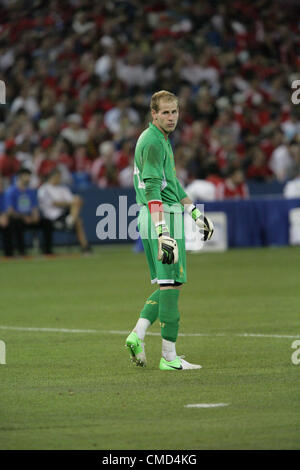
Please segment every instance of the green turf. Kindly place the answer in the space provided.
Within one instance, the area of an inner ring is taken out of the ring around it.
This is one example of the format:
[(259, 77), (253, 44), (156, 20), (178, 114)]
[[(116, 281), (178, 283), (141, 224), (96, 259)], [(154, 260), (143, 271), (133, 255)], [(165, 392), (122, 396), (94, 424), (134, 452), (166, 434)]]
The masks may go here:
[[(145, 299), (152, 291), (143, 254), (134, 254), (128, 246), (116, 248), (106, 247), (96, 250), (92, 257), (71, 256), (46, 259), (0, 261), (0, 325), (19, 327), (86, 329), (99, 330), (89, 333), (39, 332), (0, 329), (0, 339), (5, 341), (7, 349), (7, 365), (0, 365), (0, 449), (300, 449), (300, 365), (293, 365), (291, 361), (293, 338), (238, 336), (246, 333), (300, 336), (299, 265), (300, 248), (232, 250), (222, 254), (213, 253), (188, 255), (188, 282), (180, 297), (181, 333), (202, 333), (208, 336), (179, 337), (177, 352), (186, 355), (186, 360), (203, 364), (201, 371), (165, 372), (158, 370), (161, 344), (159, 336), (147, 336), (148, 367), (143, 369), (132, 366), (124, 346), (126, 335), (100, 333), (109, 330), (129, 331), (133, 327)], [(221, 403), (229, 403), (225, 408), (187, 409), (184, 405), (194, 403)], [(159, 334), (159, 324), (150, 329)]]

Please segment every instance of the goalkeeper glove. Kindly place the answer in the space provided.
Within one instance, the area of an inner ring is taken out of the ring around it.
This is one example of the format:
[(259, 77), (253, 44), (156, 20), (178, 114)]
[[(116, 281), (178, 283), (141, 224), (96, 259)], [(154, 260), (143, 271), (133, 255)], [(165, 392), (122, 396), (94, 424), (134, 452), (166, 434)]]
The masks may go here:
[(174, 264), (178, 262), (178, 248), (176, 240), (171, 238), (167, 227), (164, 223), (159, 223), (156, 227), (158, 238), (158, 260), (165, 264), (170, 264), (174, 263)]
[(212, 221), (207, 217), (201, 214), (201, 213), (197, 208), (196, 206), (190, 206), (188, 210), (190, 214), (199, 228), (200, 228), (200, 232), (203, 233), (203, 240), (205, 241), (210, 240), (212, 236), (214, 231), (214, 227)]

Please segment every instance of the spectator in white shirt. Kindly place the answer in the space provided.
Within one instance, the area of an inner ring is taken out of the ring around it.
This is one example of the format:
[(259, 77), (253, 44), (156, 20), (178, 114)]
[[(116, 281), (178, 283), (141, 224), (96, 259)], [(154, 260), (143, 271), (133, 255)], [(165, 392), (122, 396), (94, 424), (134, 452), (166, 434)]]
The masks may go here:
[(61, 184), (61, 173), (58, 167), (50, 172), (46, 181), (38, 190), (38, 200), (39, 206), (44, 222), (48, 222), (49, 229), (47, 233), (45, 242), (47, 254), (51, 254), (53, 245), (52, 236), (54, 230), (75, 230), (77, 238), (84, 253), (90, 252), (91, 250), (86, 237), (80, 214), (83, 203), (82, 197), (73, 194), (68, 187)]
[(82, 35), (86, 34), (90, 31), (95, 28), (95, 24), (91, 21), (90, 22), (85, 11), (79, 11), (75, 16), (72, 25), (73, 29), (78, 35)]
[(61, 136), (74, 146), (86, 144), (88, 139), (88, 133), (86, 129), (82, 127), (82, 117), (78, 114), (71, 114), (68, 118), (68, 126), (61, 131)]
[(140, 121), (139, 115), (136, 110), (130, 107), (130, 99), (122, 97), (117, 101), (117, 105), (105, 113), (104, 118), (104, 122), (109, 131), (113, 134), (119, 134), (123, 130), (124, 126), (127, 126), (131, 124), (138, 125)]
[(155, 70), (153, 66), (146, 67), (143, 63), (143, 55), (141, 51), (135, 50), (128, 54), (127, 60), (118, 60), (116, 63), (116, 69), (117, 77), (129, 87), (135, 86), (144, 87), (155, 80)]
[(283, 193), (285, 198), (300, 198), (300, 168), (299, 170), (299, 174), (292, 180), (286, 183), (285, 187), (284, 185)]
[(270, 158), (269, 165), (270, 168), (276, 176), (277, 180), (282, 182), (291, 176), (291, 174), (293, 167), (293, 158), (290, 151), (289, 146), (285, 143), (284, 138), (281, 131), (276, 132), (276, 138), (278, 142), (278, 145), (272, 153)]
[(208, 181), (197, 179), (196, 179), (188, 185), (185, 189), (185, 190), (187, 194), (192, 200), (197, 201), (214, 201), (217, 199), (216, 192), (216, 188), (214, 184)]
[(109, 80), (115, 66), (117, 54), (116, 56), (116, 46), (112, 38), (109, 38), (112, 40), (106, 43), (102, 43), (104, 50), (104, 54), (99, 57), (95, 63), (94, 70), (95, 74), (99, 77), (102, 82), (105, 82)]
[(289, 119), (285, 121), (281, 124), (281, 128), (284, 133), (286, 138), (290, 141), (296, 136), (300, 134), (300, 120), (298, 112), (292, 111)]

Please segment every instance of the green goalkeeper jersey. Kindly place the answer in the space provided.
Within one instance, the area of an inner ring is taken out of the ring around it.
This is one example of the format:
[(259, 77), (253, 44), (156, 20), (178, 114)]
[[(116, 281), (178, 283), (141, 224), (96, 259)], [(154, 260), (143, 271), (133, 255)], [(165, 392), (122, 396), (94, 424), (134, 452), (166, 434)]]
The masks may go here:
[(164, 204), (165, 211), (166, 205), (180, 208), (181, 212), (183, 208), (180, 201), (187, 196), (177, 178), (173, 153), (171, 145), (168, 138), (153, 124), (149, 122), (149, 127), (141, 134), (136, 144), (134, 162), (134, 185), (136, 193), (136, 199), (138, 204), (145, 205), (152, 200), (161, 200)]

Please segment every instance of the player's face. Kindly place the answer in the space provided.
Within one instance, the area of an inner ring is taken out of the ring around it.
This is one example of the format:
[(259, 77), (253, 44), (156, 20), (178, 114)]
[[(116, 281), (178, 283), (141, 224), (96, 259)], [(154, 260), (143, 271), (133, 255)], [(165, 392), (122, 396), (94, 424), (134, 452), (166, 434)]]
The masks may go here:
[(165, 133), (168, 134), (173, 131), (176, 127), (179, 115), (178, 106), (176, 101), (166, 101), (162, 99), (159, 102), (159, 108), (158, 112), (152, 110), (153, 123), (161, 130)]

